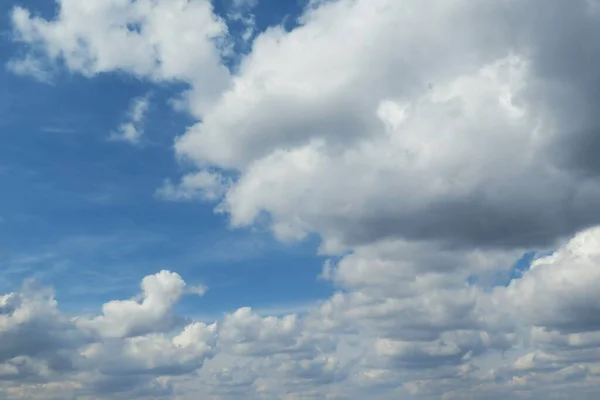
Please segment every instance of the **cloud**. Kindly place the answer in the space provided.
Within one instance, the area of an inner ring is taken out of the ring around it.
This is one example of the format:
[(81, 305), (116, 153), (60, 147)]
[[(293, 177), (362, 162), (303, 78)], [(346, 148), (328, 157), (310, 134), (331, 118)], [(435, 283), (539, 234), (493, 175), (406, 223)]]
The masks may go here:
[(28, 372), (33, 363), (30, 359), (35, 358), (44, 371), (43, 366), (59, 371), (69, 370), (72, 366), (70, 360), (74, 349), (86, 342), (86, 335), (78, 331), (72, 321), (60, 313), (52, 291), (36, 288), (32, 282), (23, 287), (22, 293), (11, 293), (0, 296), (0, 336), (2, 340), (0, 346), (0, 364), (8, 362), (5, 373), (18, 376)]
[(200, 296), (204, 295), (208, 289), (208, 287), (200, 284), (201, 285), (195, 285), (191, 286), (191, 285), (186, 286), (185, 293), (188, 294)]
[(17, 75), (30, 76), (43, 83), (52, 83), (52, 74), (46, 69), (41, 61), (29, 54), (21, 59), (9, 60), (6, 66), (8, 70)]
[(87, 364), (99, 369), (103, 372), (104, 378), (113, 379), (123, 375), (141, 375), (146, 374), (160, 376), (179, 375), (192, 372), (201, 367), (204, 360), (213, 355), (216, 341), (216, 325), (207, 325), (200, 322), (193, 322), (183, 328), (184, 329), (172, 337), (154, 333), (128, 338), (122, 341), (108, 341), (100, 343), (95, 343), (82, 349), (85, 359), (83, 366)]
[(117, 70), (154, 81), (189, 82), (202, 92), (201, 96), (191, 96), (190, 101), (199, 112), (205, 109), (228, 84), (229, 74), (226, 67), (221, 64), (221, 48), (226, 47), (225, 36), (227, 28), (223, 21), (213, 14), (211, 3), (207, 0), (179, 1), (147, 1), (93, 0), (84, 4), (70, 0), (56, 0), (59, 12), (55, 21), (48, 22), (22, 7), (15, 7), (11, 14), (15, 41), (31, 46), (32, 51), (24, 60), (31, 59), (36, 53), (32, 49), (37, 49), (45, 55), (49, 63), (63, 63), (70, 71), (90, 77)]
[(258, 6), (259, 2), (258, 0), (233, 0), (230, 8), (228, 12), (227, 17), (230, 22), (237, 22), (241, 23), (242, 29), (240, 36), (244, 44), (248, 45), (255, 36), (257, 27), (256, 24), (256, 16), (251, 11)]
[[(128, 300), (114, 300), (103, 305), (101, 315), (90, 320), (82, 319), (77, 322), (82, 327), (97, 331), (101, 336), (109, 338), (119, 338), (143, 335), (143, 334), (160, 330), (170, 330), (176, 322), (172, 313), (172, 309), (185, 292), (186, 285), (182, 278), (176, 273), (164, 270), (156, 274), (148, 276), (143, 279), (141, 286), (142, 290), (140, 303), (136, 299)], [(198, 288), (191, 288), (195, 291)]]
[(231, 184), (229, 180), (217, 173), (206, 171), (199, 171), (199, 172), (183, 176), (180, 182), (176, 184), (169, 180), (165, 180), (162, 187), (157, 190), (156, 194), (159, 198), (170, 201), (188, 201), (200, 199), (211, 201), (215, 201), (221, 198)]
[(533, 262), (529, 271), (520, 279), (513, 281), (506, 291), (514, 306), (522, 313), (524, 320), (536, 326), (559, 331), (563, 333), (600, 331), (600, 294), (596, 289), (600, 281), (600, 228), (592, 228), (581, 233), (549, 256), (539, 258)]
[[(200, 368), (205, 360), (214, 354), (217, 340), (217, 324), (209, 325), (195, 321), (181, 327), (165, 326), (166, 315), (183, 294), (185, 283), (177, 274), (167, 271), (145, 277), (142, 282), (144, 300), (140, 304), (133, 301), (113, 301), (104, 305), (103, 314), (89, 320), (84, 316), (73, 318), (61, 312), (52, 292), (44, 288), (25, 286), (21, 292), (0, 295), (0, 387), (8, 398), (18, 398), (26, 393), (47, 398), (46, 392), (40, 393), (36, 388), (39, 383), (57, 388), (57, 397), (97, 396), (128, 392), (137, 398), (148, 388), (151, 395), (158, 395), (157, 387), (166, 387), (157, 384), (160, 376), (176, 376), (191, 373)], [(92, 335), (89, 329), (96, 329), (101, 335)]]
[(264, 356), (281, 353), (308, 353), (317, 352), (319, 348), (323, 350), (330, 346), (334, 345), (328, 335), (319, 335), (317, 331), (312, 335), (308, 335), (309, 331), (304, 329), (302, 320), (297, 315), (292, 314), (281, 317), (262, 317), (252, 312), (250, 308), (245, 307), (238, 310), (233, 313), (225, 315), (221, 324), (220, 342), (235, 355), (252, 356)]
[[(413, 259), (409, 252), (394, 253), (389, 247), (348, 255), (329, 268), (329, 278), (345, 275), (361, 264), (381, 265), (406, 272), (405, 280), (393, 293), (385, 279), (366, 280), (362, 287), (356, 281), (336, 280), (345, 290), (301, 316), (292, 314), (278, 317), (260, 316), (247, 307), (228, 313), (213, 324), (190, 320), (174, 325), (174, 307), (183, 294), (197, 288), (186, 284), (178, 274), (166, 270), (143, 278), (140, 300), (112, 301), (105, 304), (101, 316), (69, 318), (59, 310), (51, 291), (36, 289), (2, 296), (0, 336), (7, 345), (0, 360), (1, 389), (20, 388), (18, 392), (7, 392), (6, 398), (19, 398), (14, 393), (36, 393), (37, 382), (51, 381), (56, 386), (57, 396), (113, 396), (170, 398), (175, 395), (192, 399), (203, 393), (234, 399), (242, 393), (248, 398), (299, 396), (319, 397), (326, 393), (335, 393), (344, 398), (354, 398), (352, 392), (373, 395), (400, 391), (416, 396), (472, 393), (475, 398), (484, 398), (484, 392), (499, 398), (517, 382), (535, 398), (543, 398), (547, 386), (569, 384), (578, 393), (584, 394), (595, 384), (581, 377), (593, 377), (598, 367), (600, 337), (594, 327), (573, 323), (568, 333), (554, 330), (543, 313), (540, 320), (529, 317), (528, 300), (517, 307), (507, 306), (507, 299), (520, 298), (514, 292), (535, 283), (541, 285), (546, 281), (535, 270), (549, 267), (549, 259), (557, 261), (566, 254), (584, 257), (596, 251), (595, 230), (580, 233), (552, 255), (534, 262), (534, 267), (508, 286), (486, 291), (463, 284), (453, 283), (436, 272), (451, 267), (456, 271), (481, 271), (483, 255), (468, 254), (448, 263), (422, 262), (422, 266), (430, 266), (432, 276), (410, 278), (410, 266), (401, 258)], [(486, 365), (485, 360), (501, 352), (515, 355)], [(573, 293), (584, 293), (587, 281), (574, 283)], [(549, 314), (564, 315), (561, 306), (546, 307)], [(383, 266), (372, 270), (372, 275), (390, 276)], [(199, 388), (186, 378), (199, 374)], [(569, 303), (572, 299), (555, 296), (557, 302)], [(497, 269), (492, 257), (487, 263), (488, 268)], [(375, 285), (383, 289), (378, 296)]]
[(256, 7), (259, 3), (258, 0), (233, 0), (232, 5), (233, 8), (238, 9), (248, 9)]
[(128, 142), (132, 144), (139, 144), (144, 134), (144, 128), (145, 122), (150, 106), (150, 100), (148, 95), (138, 97), (132, 100), (128, 112), (128, 120), (120, 125), (109, 137), (112, 140)]
[[(176, 143), (177, 154), (199, 163), (240, 171), (240, 179), (229, 189), (222, 204), (236, 226), (250, 225), (265, 211), (272, 217), (272, 229), (280, 238), (300, 238), (314, 231), (323, 237), (325, 250), (332, 252), (390, 237), (418, 240), (443, 240), (452, 245), (505, 247), (550, 245), (556, 239), (573, 233), (600, 218), (593, 207), (600, 192), (595, 180), (583, 178), (555, 157), (554, 149), (569, 145), (547, 108), (545, 91), (553, 86), (551, 79), (539, 75), (540, 61), (526, 46), (533, 47), (538, 53), (550, 51), (542, 46), (551, 46), (556, 55), (569, 49), (569, 42), (561, 50), (541, 39), (542, 31), (530, 31), (528, 19), (536, 15), (524, 5), (514, 4), (509, 11), (497, 3), (472, 4), (431, 2), (411, 3), (411, 13), (405, 13), (403, 3), (335, 1), (306, 12), (301, 26), (289, 33), (277, 28), (264, 32), (255, 40), (253, 50), (244, 60), (232, 86), (198, 125), (188, 130)], [(566, 13), (581, 13), (582, 24), (592, 24), (582, 1)], [(554, 1), (543, 14), (560, 15), (560, 5)], [(574, 97), (578, 82), (559, 82)], [(520, 17), (518, 30), (509, 22)], [(482, 37), (495, 39), (480, 43)], [(310, 53), (298, 51), (310, 47)]]
[[(183, 324), (170, 324), (174, 306), (185, 292), (198, 292), (198, 286), (187, 286), (178, 274), (167, 270), (142, 279), (142, 300), (115, 300), (105, 304), (101, 315), (90, 318), (86, 316), (70, 317), (60, 311), (51, 291), (41, 288), (24, 287), (23, 292), (0, 295), (0, 390), (9, 398), (18, 398), (24, 394), (46, 398), (48, 392), (42, 392), (40, 385), (46, 383), (55, 389), (57, 398), (78, 398), (112, 396), (124, 396), (128, 398), (167, 397), (184, 391), (185, 381), (179, 382), (176, 378), (196, 374), (206, 361), (218, 355), (234, 355), (234, 363), (271, 357), (279, 357), (266, 364), (272, 372), (284, 376), (292, 376), (305, 382), (312, 379), (332, 381), (340, 374), (337, 363), (332, 358), (323, 358), (324, 351), (331, 352), (333, 348), (328, 338), (304, 328), (301, 320), (295, 314), (281, 317), (260, 317), (247, 308), (241, 309), (212, 324), (189, 320)], [(217, 382), (227, 381), (225, 369), (216, 375)], [(318, 371), (325, 373), (327, 377), (321, 376)], [(255, 378), (270, 376), (261, 374)]]

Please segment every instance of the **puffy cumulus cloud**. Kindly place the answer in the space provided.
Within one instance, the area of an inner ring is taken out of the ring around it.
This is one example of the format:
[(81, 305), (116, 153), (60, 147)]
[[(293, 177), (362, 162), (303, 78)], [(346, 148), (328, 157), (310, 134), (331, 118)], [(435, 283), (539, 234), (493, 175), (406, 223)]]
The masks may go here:
[[(16, 300), (3, 299), (13, 322), (3, 335), (23, 340), (12, 325), (43, 324), (51, 352), (33, 351), (26, 346), (6, 347), (0, 370), (10, 384), (0, 387), (9, 398), (40, 390), (28, 377), (33, 375), (68, 394), (97, 397), (119, 395), (134, 397), (258, 399), (335, 398), (497, 399), (596, 398), (600, 388), (600, 347), (598, 309), (599, 230), (587, 228), (600, 224), (597, 103), (600, 6), (597, 0), (481, 0), (348, 0), (310, 1), (292, 31), (276, 25), (258, 34), (233, 74), (221, 61), (230, 49), (225, 22), (215, 16), (208, 0), (136, 0), (86, 1), (60, 0), (58, 15), (47, 21), (20, 7), (11, 13), (16, 39), (28, 46), (15, 72), (36, 74), (41, 67), (62, 65), (87, 76), (118, 70), (155, 81), (179, 81), (191, 85), (178, 103), (199, 120), (175, 141), (176, 156), (197, 166), (177, 183), (167, 181), (156, 195), (174, 201), (201, 199), (218, 202), (217, 211), (228, 213), (233, 227), (266, 221), (278, 239), (295, 241), (315, 232), (322, 240), (321, 252), (338, 257), (327, 262), (322, 275), (338, 292), (304, 315), (264, 317), (245, 307), (229, 313), (212, 325), (195, 321), (182, 328), (172, 310), (187, 288), (179, 275), (165, 272), (143, 279), (141, 299), (107, 302), (101, 315), (71, 320), (51, 307), (50, 318), (17, 312)], [(544, 254), (553, 249), (517, 278), (511, 268), (526, 250)], [(56, 331), (73, 331), (75, 345), (55, 344)], [(71, 368), (55, 379), (56, 361)]]
[(102, 308), (102, 315), (89, 319), (81, 318), (77, 322), (80, 327), (98, 332), (101, 336), (109, 338), (118, 338), (141, 335), (158, 330), (168, 330), (177, 322), (172, 312), (174, 306), (180, 299), (185, 291), (186, 284), (177, 273), (164, 270), (154, 275), (149, 275), (143, 279), (141, 285), (142, 290), (140, 302), (135, 299), (127, 300), (114, 300), (104, 304)]
[(177, 81), (189, 83), (202, 92), (189, 98), (200, 114), (228, 84), (229, 74), (226, 67), (221, 64), (221, 55), (227, 51), (226, 35), (227, 25), (213, 13), (212, 4), (207, 0), (144, 0), (140, 1), (120, 0), (97, 0), (82, 2), (71, 0), (57, 0), (58, 11), (54, 20), (46, 21), (22, 7), (15, 7), (12, 12), (15, 39), (30, 46), (31, 52), (22, 60), (15, 61), (17, 66), (35, 65), (30, 62), (35, 54), (41, 54), (47, 69), (63, 63), (70, 71), (90, 76), (117, 70), (155, 81)]
[[(394, 242), (362, 247), (335, 263), (326, 263), (323, 276), (333, 281), (341, 290), (318, 308), (311, 316), (315, 323), (332, 330), (353, 331), (360, 330), (369, 332), (373, 337), (393, 340), (399, 343), (414, 341), (416, 346), (422, 346), (422, 341), (431, 341), (430, 345), (437, 346), (442, 342), (461, 342), (466, 354), (470, 351), (479, 351), (486, 347), (508, 348), (514, 339), (515, 322), (510, 312), (502, 309), (501, 298), (487, 291), (494, 284), (493, 277), (505, 270), (504, 275), (512, 263), (510, 255), (492, 251), (487, 252), (476, 250), (468, 252), (426, 244)], [(489, 281), (485, 287), (469, 285), (468, 280), (471, 276), (485, 276), (491, 275), (482, 281)], [(473, 342), (474, 348), (466, 347), (467, 342)]]
[[(265, 210), (273, 217), (273, 231), (281, 238), (300, 238), (312, 230), (323, 234), (325, 251), (334, 252), (349, 246), (393, 236), (415, 239), (443, 240), (453, 244), (478, 244), (494, 246), (525, 246), (532, 243), (543, 244), (565, 232), (559, 231), (565, 224), (555, 219), (569, 211), (577, 220), (593, 214), (592, 201), (599, 193), (595, 182), (585, 186), (587, 199), (581, 204), (564, 199), (585, 187), (565, 171), (558, 171), (548, 165), (536, 148), (540, 146), (535, 137), (537, 121), (528, 119), (515, 107), (506, 104), (504, 91), (515, 97), (517, 89), (508, 82), (497, 82), (516, 72), (510, 69), (526, 68), (510, 59), (487, 66), (471, 75), (460, 77), (446, 85), (440, 84), (407, 105), (401, 100), (385, 100), (371, 107), (361, 106), (361, 110), (372, 110), (374, 118), (381, 114), (381, 127), (369, 129), (349, 144), (329, 144), (333, 139), (322, 136), (302, 140), (303, 144), (287, 149), (278, 148), (249, 164), (237, 184), (227, 194), (222, 207), (230, 212), (234, 226), (250, 224)], [(208, 136), (200, 132), (185, 135), (177, 144), (178, 149), (197, 149), (206, 149), (207, 145), (199, 141)], [(353, 133), (341, 128), (330, 128), (326, 132), (345, 132), (351, 140)], [(255, 140), (256, 135), (249, 133), (246, 140)], [(207, 116), (201, 128), (211, 121)], [(269, 147), (261, 143), (257, 148), (264, 149)], [(245, 153), (251, 144), (241, 147)]]
[(347, 377), (348, 371), (347, 367), (342, 366), (338, 358), (333, 356), (320, 356), (316, 358), (299, 360), (287, 361), (281, 364), (279, 371), (283, 372), (300, 380), (307, 380), (313, 382), (324, 384), (343, 380)]
[[(392, 389), (400, 390), (408, 398), (502, 398), (519, 393), (525, 398), (538, 399), (572, 390), (584, 397), (599, 389), (597, 375), (600, 362), (600, 339), (592, 311), (597, 303), (594, 276), (600, 264), (596, 254), (600, 248), (597, 227), (580, 232), (549, 255), (538, 256), (521, 276), (514, 278), (507, 287), (497, 285), (504, 282), (515, 259), (513, 253), (494, 250), (466, 250), (427, 243), (386, 242), (361, 247), (337, 261), (326, 264), (323, 276), (338, 285), (341, 291), (308, 314), (307, 324), (341, 335), (359, 335), (357, 364), (350, 364), (354, 384), (370, 393), (391, 393)], [(469, 284), (469, 276), (487, 276), (479, 285)]]
[[(496, 376), (516, 382), (530, 393), (544, 393), (543, 387), (552, 383), (563, 394), (570, 388), (583, 386), (582, 398), (600, 390), (599, 368), (600, 364), (600, 330), (597, 319), (598, 297), (596, 287), (598, 283), (600, 231), (597, 227), (581, 231), (551, 254), (537, 258), (526, 273), (519, 279), (515, 280), (505, 289), (498, 293), (514, 311), (515, 316), (520, 318), (522, 325), (530, 327), (527, 337), (528, 351), (511, 364), (497, 370)], [(559, 395), (547, 391), (549, 398)]]
[(59, 312), (54, 295), (51, 290), (41, 290), (33, 284), (27, 284), (20, 293), (12, 293), (0, 296), (0, 355), (1, 375), (6, 378), (27, 376), (36, 377), (48, 376), (52, 370), (57, 371), (69, 371), (72, 367), (72, 358), (74, 350), (79, 346), (85, 344), (88, 339), (84, 333), (78, 331), (73, 321)]
[(137, 387), (142, 376), (153, 378), (185, 375), (193, 373), (200, 368), (205, 360), (215, 354), (216, 338), (216, 324), (207, 325), (200, 322), (193, 322), (174, 335), (157, 334), (155, 333), (126, 339), (122, 341), (106, 341), (89, 345), (81, 349), (82, 358), (78, 366), (85, 370), (94, 370), (98, 372), (89, 377), (91, 384), (104, 386), (109, 390), (111, 386), (129, 385), (133, 390)]
[(566, 333), (578, 333), (600, 331), (600, 292), (597, 287), (600, 283), (600, 228), (594, 228), (582, 232), (549, 256), (541, 257), (534, 261), (529, 272), (520, 279), (512, 282), (506, 292), (525, 319), (533, 325)]
[[(118, 396), (129, 398), (142, 398), (173, 395), (175, 390), (170, 379), (197, 371), (207, 359), (217, 353), (217, 325), (194, 321), (189, 322), (184, 326), (165, 325), (165, 316), (186, 291), (186, 284), (178, 274), (166, 271), (145, 277), (142, 282), (143, 298), (141, 304), (134, 301), (116, 301), (106, 304), (102, 315), (91, 319), (70, 316), (59, 310), (52, 291), (27, 284), (21, 292), (0, 295), (0, 391), (4, 398), (62, 398), (93, 399)], [(193, 292), (198, 292), (198, 287), (191, 286)], [(91, 329), (97, 330), (100, 334), (92, 334)]]
[(351, 253), (335, 261), (330, 260), (325, 263), (322, 278), (332, 281), (336, 286), (349, 290), (359, 290), (366, 294), (406, 297), (425, 292), (434, 287), (443, 285), (448, 287), (465, 288), (465, 283), (470, 276), (477, 276), (479, 281), (491, 284), (496, 277), (489, 274), (500, 272), (507, 276), (509, 267), (520, 254), (519, 250), (515, 252), (483, 250), (475, 248), (469, 251), (428, 242), (418, 242), (393, 239), (379, 242), (375, 244), (355, 247)]
[[(261, 317), (246, 307), (226, 315), (219, 321), (207, 323), (174, 315), (174, 307), (184, 294), (201, 294), (205, 289), (198, 285), (189, 285), (176, 273), (164, 270), (156, 274), (144, 277), (141, 283), (142, 292), (137, 299), (112, 301), (105, 304), (99, 316), (70, 316), (60, 310), (51, 290), (27, 284), (22, 291), (0, 296), (0, 392), (6, 399), (31, 398), (70, 398), (77, 399), (132, 398), (196, 398), (201, 393), (211, 396), (232, 396), (250, 391), (259, 398), (266, 393), (273, 397), (312, 390), (316, 387), (342, 381), (348, 375), (348, 363), (341, 363), (336, 355), (337, 338), (309, 327), (301, 317), (294, 315), (279, 317)], [(207, 361), (213, 362), (204, 373), (202, 368)], [(201, 389), (193, 385), (203, 383)]]
[[(547, 245), (560, 236), (571, 234), (600, 217), (593, 206), (600, 195), (597, 181), (584, 178), (556, 155), (571, 144), (557, 119), (556, 105), (546, 100), (546, 91), (560, 85), (563, 103), (572, 105), (571, 98), (587, 94), (577, 92), (579, 75), (557, 82), (558, 76), (541, 74), (543, 56), (562, 54), (580, 45), (577, 35), (565, 37), (559, 44), (542, 39), (554, 20), (562, 18), (563, 11), (592, 29), (597, 17), (583, 0), (563, 10), (564, 2), (499, 2), (432, 1), (407, 3), (384, 1), (328, 1), (304, 13), (301, 26), (291, 32), (275, 27), (257, 36), (252, 52), (244, 59), (230, 89), (224, 92), (211, 112), (176, 142), (177, 154), (197, 162), (240, 171), (240, 180), (229, 189), (220, 208), (230, 212), (233, 225), (250, 225), (264, 212), (271, 216), (273, 231), (281, 238), (300, 238), (312, 231), (323, 235), (326, 250), (333, 251), (389, 237), (440, 240), (459, 245), (506, 246)], [(534, 3), (543, 9), (541, 15), (535, 11)], [(581, 54), (581, 64), (588, 64)]]
[(422, 244), (383, 243), (378, 246), (366, 246), (334, 263), (326, 266), (324, 276), (339, 285), (341, 291), (307, 315), (308, 323), (330, 332), (359, 337), (359, 343), (351, 346), (360, 349), (350, 363), (352, 380), (358, 388), (366, 393), (377, 393), (400, 397), (427, 396), (438, 398), (446, 392), (459, 388), (465, 389), (488, 379), (489, 366), (480, 365), (481, 360), (511, 351), (522, 342), (524, 328), (518, 325), (515, 317), (509, 310), (505, 310), (500, 296), (488, 287), (469, 286), (466, 279), (472, 274), (484, 275), (492, 271), (501, 271), (507, 255), (498, 255), (496, 251), (487, 252), (477, 251), (468, 252)]
[(304, 321), (295, 314), (288, 315), (280, 318), (274, 317), (262, 317), (255, 313), (249, 308), (241, 308), (233, 313), (225, 315), (221, 324), (220, 341), (222, 345), (235, 355), (254, 356), (265, 356), (274, 354), (295, 353), (304, 353), (313, 354), (321, 352), (330, 352), (336, 345), (329, 335), (312, 332), (304, 328)]
[(217, 369), (206, 370), (206, 379), (204, 383), (211, 388), (210, 393), (216, 396), (227, 397), (233, 397), (248, 396), (248, 393), (255, 391), (254, 383), (259, 379), (260, 374), (251, 363), (241, 363), (237, 362), (229, 363), (228, 366)]
[[(600, 338), (597, 331), (573, 322), (572, 330), (562, 330), (543, 314), (539, 320), (527, 315), (534, 303), (512, 304), (519, 291), (536, 281), (539, 286), (548, 282), (536, 271), (562, 268), (562, 261), (593, 256), (599, 247), (594, 241), (596, 228), (581, 233), (549, 256), (538, 258), (531, 269), (505, 287), (476, 287), (460, 282), (468, 272), (498, 270), (496, 251), (464, 253), (460, 250), (436, 249), (441, 254), (447, 251), (447, 263), (431, 255), (419, 257), (407, 251), (396, 252), (388, 246), (364, 248), (330, 265), (325, 274), (339, 286), (340, 292), (302, 316), (262, 317), (246, 307), (227, 314), (214, 323), (189, 320), (183, 324), (171, 324), (174, 306), (185, 293), (197, 292), (198, 286), (187, 285), (178, 274), (164, 270), (141, 280), (142, 291), (137, 300), (113, 301), (104, 306), (102, 316), (72, 318), (60, 311), (51, 291), (25, 288), (20, 292), (1, 296), (1, 340), (5, 345), (0, 354), (0, 389), (5, 398), (46, 398), (54, 393), (56, 398), (170, 398), (193, 399), (200, 395), (219, 399), (332, 398), (455, 398), (499, 398), (516, 392), (533, 399), (569, 390), (584, 397), (598, 387), (600, 368)], [(349, 279), (364, 265), (373, 265), (372, 279)], [(555, 296), (556, 306), (544, 308), (561, 315), (561, 302), (569, 306), (573, 298)], [(417, 276), (409, 260), (414, 260), (432, 275)], [(580, 279), (572, 288), (574, 294), (583, 293), (588, 282)], [(445, 269), (457, 279), (443, 279)], [(386, 282), (391, 279), (398, 283), (396, 291)]]

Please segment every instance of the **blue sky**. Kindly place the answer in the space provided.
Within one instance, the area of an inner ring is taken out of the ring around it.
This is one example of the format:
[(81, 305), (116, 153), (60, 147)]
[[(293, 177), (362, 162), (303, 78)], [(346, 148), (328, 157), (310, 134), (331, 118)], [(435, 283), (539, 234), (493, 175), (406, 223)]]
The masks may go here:
[[(214, 315), (246, 304), (261, 308), (293, 308), (310, 303), (331, 293), (330, 285), (316, 280), (324, 259), (315, 256), (316, 243), (312, 241), (288, 245), (279, 243), (266, 232), (247, 229), (229, 229), (227, 216), (213, 213), (214, 204), (185, 204), (164, 202), (153, 195), (164, 179), (177, 177), (185, 167), (178, 163), (172, 152), (173, 141), (191, 121), (187, 115), (173, 110), (168, 103), (182, 85), (155, 85), (118, 73), (107, 73), (90, 80), (63, 70), (50, 85), (16, 75), (3, 68), (0, 72), (2, 129), (0, 152), (3, 193), (0, 202), (2, 220), (0, 232), (2, 275), (2, 290), (12, 291), (18, 288), (24, 279), (34, 276), (46, 284), (55, 286), (59, 300), (66, 306), (93, 308), (112, 298), (129, 297), (137, 292), (140, 278), (165, 268), (175, 269), (190, 282), (200, 282), (218, 290), (210, 290), (202, 301), (202, 312)], [(152, 105), (145, 125), (146, 135), (140, 147), (107, 140), (107, 136), (125, 117), (131, 99), (152, 91)], [(289, 16), (293, 19), (299, 8), (296, 2), (265, 1), (260, 3), (257, 13), (257, 25), (273, 24)], [(4, 2), (2, 8), (0, 56), (4, 64), (22, 50), (10, 41), (9, 3)], [(51, 2), (18, 2), (46, 16), (52, 16)], [(227, 3), (215, 4), (217, 11), (226, 13)], [(82, 293), (90, 293), (82, 303)]]
[(598, 95), (600, 52), (600, 0), (457, 1), (439, 0), (13, 0), (0, 5), (0, 398), (58, 400), (240, 400), (357, 399), (394, 400), (597, 399), (600, 388), (600, 192)]

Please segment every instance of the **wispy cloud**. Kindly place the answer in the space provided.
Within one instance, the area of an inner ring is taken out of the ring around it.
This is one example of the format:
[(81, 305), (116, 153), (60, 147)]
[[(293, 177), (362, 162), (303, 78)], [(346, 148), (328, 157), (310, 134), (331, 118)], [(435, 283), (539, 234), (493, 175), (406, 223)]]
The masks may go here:
[(233, 0), (228, 15), (228, 20), (237, 22), (241, 24), (242, 30), (240, 37), (244, 43), (248, 42), (255, 36), (256, 30), (256, 19), (254, 13), (250, 12), (259, 4), (258, 0)]
[(13, 73), (20, 76), (27, 76), (32, 77), (37, 80), (44, 83), (52, 83), (52, 73), (45, 67), (40, 59), (36, 58), (31, 55), (28, 55), (21, 59), (15, 59), (11, 60), (6, 64), (6, 68)]
[(206, 171), (202, 171), (184, 176), (179, 184), (174, 184), (171, 180), (166, 180), (160, 188), (156, 192), (156, 196), (163, 200), (180, 202), (198, 200), (215, 201), (221, 198), (231, 184), (230, 180), (217, 173)]
[(41, 128), (41, 131), (49, 133), (66, 134), (70, 134), (75, 133), (78, 131), (76, 129), (67, 127), (57, 126), (45, 126)]
[(132, 144), (139, 144), (144, 134), (144, 127), (150, 105), (150, 95), (146, 93), (146, 95), (135, 98), (131, 101), (130, 107), (127, 113), (127, 118), (115, 131), (110, 134), (109, 139), (111, 140), (128, 142)]
[(258, 4), (258, 0), (233, 0), (232, 4), (234, 9), (250, 9), (256, 7)]

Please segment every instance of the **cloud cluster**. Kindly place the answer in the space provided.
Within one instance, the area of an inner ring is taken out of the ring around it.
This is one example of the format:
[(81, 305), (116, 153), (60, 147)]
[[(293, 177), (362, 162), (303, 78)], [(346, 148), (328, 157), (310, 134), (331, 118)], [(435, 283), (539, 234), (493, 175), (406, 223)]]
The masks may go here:
[[(60, 311), (51, 291), (26, 285), (21, 292), (0, 296), (0, 392), (8, 399), (30, 395), (48, 399), (47, 393), (56, 393), (56, 398), (163, 398), (194, 399), (200, 395), (218, 399), (253, 398), (359, 398), (366, 395), (384, 399), (400, 396), (404, 398), (501, 398), (518, 392), (524, 399), (558, 398), (567, 391), (588, 399), (600, 389), (600, 329), (596, 320), (597, 301), (595, 271), (598, 267), (600, 230), (594, 228), (582, 232), (550, 254), (538, 257), (522, 277), (513, 279), (508, 286), (481, 287), (459, 282), (464, 273), (480, 271), (485, 255), (489, 266), (504, 260), (491, 254), (438, 249), (442, 260), (431, 254), (413, 257), (410, 251), (395, 253), (392, 245), (360, 250), (326, 266), (324, 277), (337, 283), (342, 291), (302, 315), (263, 316), (246, 307), (227, 314), (215, 322), (205, 322), (175, 315), (175, 306), (184, 294), (197, 294), (197, 287), (187, 285), (178, 274), (165, 270), (142, 279), (141, 294), (129, 300), (114, 300), (103, 305), (100, 315), (71, 317)], [(371, 265), (370, 279), (359, 280), (363, 267)], [(419, 260), (425, 270), (415, 275), (413, 260)], [(396, 289), (390, 288), (390, 281), (397, 283)]]
[[(197, 286), (186, 292), (186, 284), (177, 273), (162, 271), (142, 279), (141, 299), (116, 300), (103, 304), (101, 315), (72, 317), (60, 311), (50, 290), (32, 290), (28, 285), (20, 292), (0, 296), (0, 391), (6, 399), (21, 398), (25, 393), (48, 398), (42, 389), (55, 387), (57, 398), (143, 398), (147, 396), (172, 396), (185, 393), (186, 379), (193, 375), (209, 383), (210, 376), (198, 376), (198, 372), (206, 361), (217, 356), (224, 357), (232, 369), (239, 362), (262, 362), (281, 377), (289, 376), (301, 381), (334, 380), (341, 369), (332, 354), (336, 348), (333, 336), (309, 329), (297, 315), (290, 315), (279, 318), (260, 316), (247, 307), (224, 316), (222, 320), (211, 323), (174, 317), (174, 307), (184, 294), (198, 294)], [(213, 392), (225, 392), (233, 370), (224, 367), (213, 374)], [(259, 378), (272, 379), (271, 375), (263, 373), (244, 378), (251, 387)], [(188, 398), (198, 398), (191, 391)]]
[[(175, 140), (175, 156), (198, 167), (176, 184), (168, 180), (158, 194), (168, 200), (210, 200), (237, 227), (265, 223), (280, 240), (298, 240), (315, 233), (322, 239), (320, 252), (333, 256), (320, 276), (335, 285), (339, 292), (302, 316), (264, 317), (247, 308), (231, 312), (214, 324), (186, 321), (173, 314), (173, 307), (186, 291), (180, 276), (166, 272), (143, 279), (141, 299), (106, 303), (100, 316), (70, 319), (59, 312), (51, 295), (10, 294), (2, 298), (0, 336), (16, 343), (4, 349), (0, 373), (11, 375), (0, 388), (5, 398), (39, 394), (43, 383), (51, 393), (93, 398), (123, 397), (296, 399), (301, 398), (548, 399), (570, 397), (593, 399), (600, 390), (600, 322), (598, 318), (600, 245), (600, 213), (598, 85), (600, 3), (595, 0), (483, 0), (339, 0), (310, 2), (292, 30), (276, 25), (257, 35), (235, 73), (229, 71), (222, 60), (231, 50), (226, 23), (214, 14), (209, 0), (60, 0), (57, 16), (47, 21), (20, 7), (11, 14), (16, 37), (26, 54), (12, 63), (36, 66), (30, 72), (63, 67), (86, 76), (121, 71), (154, 82), (184, 82), (190, 86), (179, 102), (198, 121)], [(510, 269), (525, 251), (539, 252), (530, 269), (515, 279)], [(23, 332), (38, 332), (41, 349), (29, 345)]]

